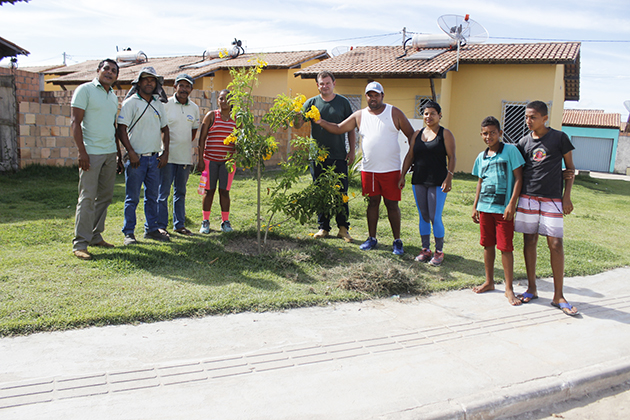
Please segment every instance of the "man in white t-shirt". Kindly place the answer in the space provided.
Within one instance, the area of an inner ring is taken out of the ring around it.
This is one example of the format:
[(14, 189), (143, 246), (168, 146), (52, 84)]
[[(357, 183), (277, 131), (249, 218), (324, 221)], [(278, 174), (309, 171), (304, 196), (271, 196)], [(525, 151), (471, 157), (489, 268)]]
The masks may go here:
[(172, 184), (174, 189), (173, 206), (173, 228), (175, 232), (189, 236), (193, 233), (185, 227), (185, 206), (186, 186), (192, 164), (192, 142), (196, 137), (200, 117), (198, 105), (190, 100), (189, 96), (193, 89), (193, 78), (186, 74), (179, 74), (175, 80), (175, 92), (165, 105), (170, 136), (168, 164), (160, 169), (160, 181), (157, 212), (158, 228), (161, 233), (168, 235), (166, 230), (168, 223), (168, 200)]
[(398, 185), (402, 164), (400, 157), (400, 147), (398, 141), (398, 132), (402, 131), (409, 140), (415, 131), (407, 118), (401, 110), (383, 102), (384, 92), (382, 85), (377, 82), (370, 82), (366, 87), (365, 91), (368, 107), (355, 112), (343, 122), (335, 124), (323, 120), (315, 121), (327, 130), (335, 134), (343, 133), (359, 128), (359, 133), (362, 137), (361, 146), (363, 155), (362, 166), (362, 185), (363, 195), (367, 195), (369, 199), (367, 214), (369, 237), (360, 247), (361, 250), (370, 250), (376, 248), (378, 243), (376, 235), (381, 197), (387, 209), (388, 217), (394, 238), (393, 247), (393, 253), (401, 256), (404, 252), (400, 233), (401, 215), (398, 203), (401, 199), (401, 191)]

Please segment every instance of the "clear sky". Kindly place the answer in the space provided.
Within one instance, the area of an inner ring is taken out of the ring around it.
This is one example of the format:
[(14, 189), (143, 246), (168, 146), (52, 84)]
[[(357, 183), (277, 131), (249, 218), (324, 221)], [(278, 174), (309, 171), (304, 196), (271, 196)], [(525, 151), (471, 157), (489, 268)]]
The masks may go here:
[(621, 114), (624, 122), (629, 116), (622, 103), (630, 98), (630, 4), (628, 0), (585, 1), (581, 0), (561, 0), (542, 2), (503, 0), (453, 0), (449, 1), (401, 0), (319, 0), (315, 2), (268, 0), (215, 1), (201, 0), (32, 0), (27, 3), (5, 4), (0, 7), (0, 36), (13, 42), (31, 52), (29, 57), (19, 56), (19, 67), (62, 63), (65, 51), (68, 64), (89, 60), (115, 56), (117, 47), (141, 50), (151, 57), (200, 54), (205, 50), (225, 46), (235, 38), (242, 40), (248, 52), (262, 52), (319, 49), (331, 50), (337, 46), (398, 45), (402, 43), (402, 27), (413, 33), (441, 33), (436, 23), (438, 16), (445, 14), (468, 15), (486, 27), (490, 35), (489, 42), (582, 41), (581, 56), (581, 89), (579, 102), (566, 102), (564, 108), (600, 109)]

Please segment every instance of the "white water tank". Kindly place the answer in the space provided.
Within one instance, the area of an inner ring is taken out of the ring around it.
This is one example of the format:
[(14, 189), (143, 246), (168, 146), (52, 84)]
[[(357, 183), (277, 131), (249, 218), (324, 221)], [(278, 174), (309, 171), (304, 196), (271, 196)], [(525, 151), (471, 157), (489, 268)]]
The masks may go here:
[(438, 48), (453, 47), (457, 45), (457, 41), (449, 36), (445, 34), (415, 34), (412, 39), (412, 44), (414, 48)]
[(239, 51), (238, 47), (234, 45), (226, 48), (220, 48), (208, 49), (203, 53), (204, 59), (231, 58), (239, 56)]
[(117, 62), (129, 62), (142, 63), (148, 60), (146, 54), (141, 51), (136, 51), (128, 49), (128, 50), (119, 51), (116, 56)]

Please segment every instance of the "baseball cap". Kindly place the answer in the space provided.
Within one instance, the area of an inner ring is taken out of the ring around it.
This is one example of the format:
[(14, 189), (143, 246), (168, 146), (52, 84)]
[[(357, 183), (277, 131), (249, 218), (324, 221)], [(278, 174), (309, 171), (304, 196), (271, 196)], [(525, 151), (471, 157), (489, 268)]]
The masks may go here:
[(366, 87), (365, 92), (366, 94), (371, 91), (374, 91), (381, 94), (384, 94), (384, 91), (382, 86), (380, 83), (373, 81), (374, 82), (370, 82)]
[(182, 73), (178, 75), (175, 80), (175, 84), (179, 83), (178, 82), (183, 80), (189, 82), (192, 86), (194, 83), (194, 79), (193, 81), (192, 77), (187, 74), (183, 73)]

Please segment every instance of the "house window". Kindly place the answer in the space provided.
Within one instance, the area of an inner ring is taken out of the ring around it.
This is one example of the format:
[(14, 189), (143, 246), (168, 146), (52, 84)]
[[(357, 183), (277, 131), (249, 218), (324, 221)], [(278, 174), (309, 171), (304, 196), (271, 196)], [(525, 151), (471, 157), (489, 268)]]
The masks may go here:
[(423, 96), (417, 95), (416, 98), (415, 103), (415, 107), (414, 118), (419, 119), (421, 119), (423, 115), (423, 108), (427, 102), (431, 101), (433, 97), (429, 96)]
[(525, 120), (525, 113), (527, 102), (511, 102), (503, 101), (502, 110), (501, 122), (503, 129), (503, 141), (507, 143), (517, 143), (522, 137), (528, 133), (527, 126)]
[(352, 112), (354, 112), (360, 109), (361, 109), (361, 104), (362, 96), (360, 95), (344, 95), (348, 100), (349, 101), (351, 106)]

